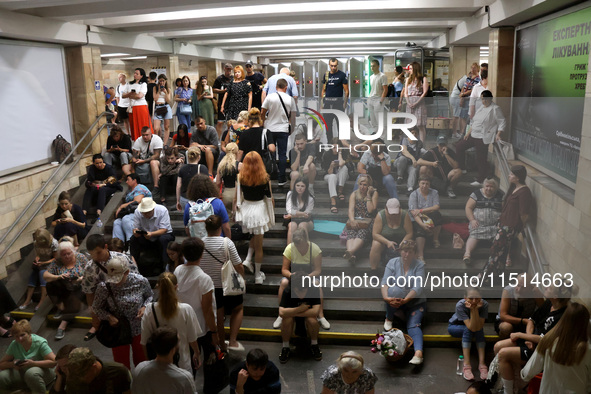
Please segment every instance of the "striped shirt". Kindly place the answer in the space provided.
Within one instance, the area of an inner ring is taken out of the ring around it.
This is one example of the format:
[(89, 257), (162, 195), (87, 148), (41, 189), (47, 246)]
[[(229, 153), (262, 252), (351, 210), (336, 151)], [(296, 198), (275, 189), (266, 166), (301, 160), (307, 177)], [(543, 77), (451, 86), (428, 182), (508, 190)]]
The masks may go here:
[[(213, 281), (215, 288), (222, 288), (222, 278), (221, 271), (223, 264), (228, 260), (228, 256), (226, 255), (224, 243), (227, 238), (221, 237), (208, 237), (210, 236), (202, 238), (205, 245), (205, 250), (199, 265), (206, 274), (210, 276)], [(227, 241), (229, 258), (234, 266), (241, 264), (242, 262), (240, 257), (233, 242), (228, 239)]]

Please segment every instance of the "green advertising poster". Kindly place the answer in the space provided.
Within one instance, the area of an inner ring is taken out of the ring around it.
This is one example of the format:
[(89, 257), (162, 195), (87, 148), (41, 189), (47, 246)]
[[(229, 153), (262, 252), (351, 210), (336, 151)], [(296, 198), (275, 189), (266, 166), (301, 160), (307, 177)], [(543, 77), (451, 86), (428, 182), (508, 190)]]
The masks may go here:
[(512, 119), (514, 148), (521, 158), (527, 159), (533, 164), (546, 170), (550, 174), (572, 186), (576, 181), (579, 157), (584, 100), (591, 35), (591, 6), (517, 31)]

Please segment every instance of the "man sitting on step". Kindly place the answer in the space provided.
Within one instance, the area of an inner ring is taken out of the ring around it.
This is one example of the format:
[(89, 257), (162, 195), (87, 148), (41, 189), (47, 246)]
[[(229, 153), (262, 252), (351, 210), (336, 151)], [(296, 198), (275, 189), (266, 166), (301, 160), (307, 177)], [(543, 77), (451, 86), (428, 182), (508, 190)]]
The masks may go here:
[(306, 134), (300, 133), (295, 136), (294, 148), (290, 152), (290, 159), (291, 171), (290, 176), (291, 180), (290, 189), (293, 190), (296, 180), (300, 177), (307, 177), (309, 184), (309, 189), (310, 194), (314, 195), (314, 181), (317, 173), (314, 161), (316, 153), (316, 145), (312, 143), (308, 144), (306, 138)]

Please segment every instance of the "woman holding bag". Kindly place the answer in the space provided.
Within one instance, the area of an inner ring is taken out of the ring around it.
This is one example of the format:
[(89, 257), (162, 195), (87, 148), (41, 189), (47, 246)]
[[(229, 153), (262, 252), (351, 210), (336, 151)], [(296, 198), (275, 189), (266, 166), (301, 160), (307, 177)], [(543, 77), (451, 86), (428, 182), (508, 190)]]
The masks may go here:
[(192, 106), (191, 107), (192, 100), (193, 90), (190, 86), (190, 82), (189, 77), (185, 75), (182, 79), (182, 85), (175, 90), (175, 95), (174, 100), (178, 103), (177, 112), (177, 117), (179, 124), (185, 124), (189, 130), (191, 126)]
[[(106, 266), (108, 278), (98, 285), (92, 307), (99, 319), (107, 322), (113, 327), (120, 325), (130, 327), (132, 340), (131, 344), (112, 347), (113, 359), (130, 369), (130, 345), (132, 350), (134, 366), (147, 359), (141, 344), (141, 321), (147, 305), (152, 301), (153, 295), (150, 285), (147, 279), (136, 273), (130, 273), (128, 263), (123, 259), (116, 257), (111, 257)], [(128, 324), (120, 323), (119, 319), (126, 319)], [(100, 327), (96, 337), (99, 338)], [(106, 324), (101, 321), (101, 325)]]
[(250, 243), (247, 257), (243, 264), (252, 272), (251, 260), (253, 253), (255, 258), (255, 284), (262, 284), (265, 279), (264, 273), (260, 270), (263, 257), (263, 236), (275, 222), (274, 203), (269, 175), (267, 173), (261, 157), (257, 152), (253, 151), (245, 155), (238, 177), (237, 191), (234, 203), (234, 210), (236, 214), (236, 221), (242, 224), (243, 231), (253, 234)]
[[(220, 217), (216, 215), (212, 215), (205, 220), (206, 231), (208, 235), (203, 238), (205, 248), (200, 265), (204, 272), (212, 278), (215, 288), (214, 292), (217, 308), (217, 333), (219, 340), (220, 347), (223, 351), (230, 350), (242, 351), (245, 348), (237, 341), (237, 337), (243, 318), (243, 295), (224, 295), (224, 288), (222, 278), (222, 267), (227, 261), (231, 261), (235, 269), (240, 275), (244, 276), (244, 269), (242, 262), (234, 244), (227, 238), (221, 236), (222, 232), (222, 221)], [(230, 335), (229, 342), (225, 344), (225, 337), (224, 322), (226, 314), (230, 314)]]

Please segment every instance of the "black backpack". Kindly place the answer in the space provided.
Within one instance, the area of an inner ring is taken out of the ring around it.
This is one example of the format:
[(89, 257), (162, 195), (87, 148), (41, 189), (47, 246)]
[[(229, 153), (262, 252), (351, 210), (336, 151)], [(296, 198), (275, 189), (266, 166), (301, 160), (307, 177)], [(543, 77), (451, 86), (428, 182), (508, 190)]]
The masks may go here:
[[(72, 150), (72, 145), (63, 137), (59, 134), (52, 142), (52, 149), (54, 153), (55, 160), (62, 163), (68, 155)], [(73, 155), (67, 160), (66, 164), (69, 164), (73, 162)]]

